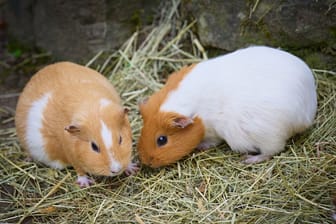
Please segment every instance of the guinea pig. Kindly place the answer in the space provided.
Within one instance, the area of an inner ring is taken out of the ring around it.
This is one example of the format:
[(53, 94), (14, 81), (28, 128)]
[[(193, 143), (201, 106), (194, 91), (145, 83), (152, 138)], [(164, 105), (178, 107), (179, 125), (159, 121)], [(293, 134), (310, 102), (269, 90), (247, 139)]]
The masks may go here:
[(77, 183), (82, 187), (89, 186), (94, 181), (87, 177), (86, 173), (95, 175), (114, 176), (126, 171), (126, 174), (134, 174), (138, 169), (137, 165), (131, 162), (132, 141), (131, 130), (127, 115), (127, 109), (123, 108), (121, 101), (115, 89), (105, 77), (92, 69), (69, 62), (60, 62), (45, 67), (34, 75), (24, 88), (19, 98), (16, 109), (15, 122), (18, 138), (23, 148), (27, 150), (30, 157), (51, 167), (61, 169), (69, 166), (73, 166), (78, 175)]
[(143, 119), (143, 125), (137, 147), (140, 159), (144, 164), (154, 168), (173, 163), (192, 152), (195, 148), (204, 149), (214, 146), (225, 140), (232, 150), (246, 155), (245, 163), (258, 163), (270, 158), (284, 149), (287, 139), (312, 125), (316, 113), (317, 105), (316, 88), (313, 74), (307, 65), (299, 58), (291, 54), (281, 50), (263, 46), (253, 46), (186, 67), (172, 74), (162, 89), (155, 93), (139, 105), (140, 112)]

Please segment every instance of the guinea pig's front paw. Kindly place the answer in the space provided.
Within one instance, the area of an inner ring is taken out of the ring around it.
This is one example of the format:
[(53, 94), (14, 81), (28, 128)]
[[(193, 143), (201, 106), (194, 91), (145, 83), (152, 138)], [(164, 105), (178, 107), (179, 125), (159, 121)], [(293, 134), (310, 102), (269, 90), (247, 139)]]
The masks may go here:
[(273, 156), (267, 155), (259, 154), (261, 155), (246, 155), (245, 160), (244, 159), (243, 163), (248, 164), (254, 164), (262, 162), (270, 159)]
[(128, 176), (133, 175), (138, 172), (140, 168), (138, 164), (136, 163), (130, 163), (127, 167), (125, 171), (125, 174)]
[(217, 144), (217, 143), (208, 141), (204, 141), (202, 142), (195, 148), (199, 151), (205, 151), (211, 148), (216, 146)]
[(24, 161), (30, 163), (28, 162), (33, 162), (33, 158), (29, 156), (27, 156), (24, 160)]
[(91, 179), (86, 176), (78, 176), (76, 183), (80, 186), (80, 188), (88, 187), (95, 182), (94, 181), (94, 180)]

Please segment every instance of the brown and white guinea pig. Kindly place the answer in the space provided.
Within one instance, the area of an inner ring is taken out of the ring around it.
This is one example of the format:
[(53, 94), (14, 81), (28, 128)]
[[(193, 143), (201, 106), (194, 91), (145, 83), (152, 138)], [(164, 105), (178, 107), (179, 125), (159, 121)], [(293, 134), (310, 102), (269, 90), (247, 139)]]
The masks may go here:
[(310, 69), (304, 62), (295, 56), (281, 50), (263, 46), (255, 46), (240, 50), (184, 68), (170, 76), (164, 87), (139, 105), (143, 121), (143, 126), (138, 144), (139, 157), (143, 163), (152, 167), (158, 167), (173, 163), (192, 152), (196, 148), (204, 149), (217, 145), (224, 139), (233, 150), (248, 155), (245, 163), (256, 163), (268, 159), (277, 153), (283, 150), (287, 139), (295, 134), (303, 131), (312, 125), (316, 113), (317, 105), (316, 89), (314, 78)]
[(121, 105), (121, 101), (115, 89), (104, 76), (89, 68), (68, 62), (61, 62), (47, 66), (35, 74), (27, 84), (19, 98), (16, 110), (15, 122), (18, 137), (21, 144), (28, 152), (32, 158), (52, 167), (61, 169), (67, 166), (73, 166), (78, 175), (77, 183), (82, 187), (89, 186), (93, 181), (87, 177), (86, 173), (97, 175), (112, 176), (120, 174), (124, 171), (129, 174), (136, 172), (138, 168), (131, 160), (132, 141), (131, 130), (127, 115), (127, 110)]

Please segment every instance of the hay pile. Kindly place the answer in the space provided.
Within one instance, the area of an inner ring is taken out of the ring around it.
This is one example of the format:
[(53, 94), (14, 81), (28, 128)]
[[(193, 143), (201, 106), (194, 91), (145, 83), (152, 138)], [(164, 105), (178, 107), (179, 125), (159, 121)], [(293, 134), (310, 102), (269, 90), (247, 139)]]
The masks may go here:
[[(74, 169), (58, 171), (39, 164), (24, 161), (25, 156), (19, 148), (14, 129), (0, 130), (0, 222), (43, 223), (219, 223), (331, 223), (331, 195), (336, 193), (336, 76), (333, 72), (314, 70), (318, 88), (319, 111), (314, 127), (303, 134), (288, 142), (286, 150), (269, 161), (254, 165), (243, 165), (239, 154), (231, 152), (225, 144), (205, 152), (192, 154), (184, 160), (169, 167), (154, 170), (143, 167), (137, 175), (129, 177), (123, 176), (111, 178), (95, 177), (96, 184), (89, 188), (81, 189), (75, 184), (76, 176)], [(131, 109), (130, 118), (135, 141), (138, 137), (142, 123), (137, 108), (137, 101), (159, 89), (167, 75), (185, 65), (207, 58), (206, 53), (191, 30), (192, 25), (178, 22), (178, 2), (174, 2), (170, 10), (162, 11), (163, 17), (140, 42), (141, 32), (135, 33), (120, 50), (107, 56), (103, 51), (87, 64), (108, 77), (120, 92), (126, 106)]]

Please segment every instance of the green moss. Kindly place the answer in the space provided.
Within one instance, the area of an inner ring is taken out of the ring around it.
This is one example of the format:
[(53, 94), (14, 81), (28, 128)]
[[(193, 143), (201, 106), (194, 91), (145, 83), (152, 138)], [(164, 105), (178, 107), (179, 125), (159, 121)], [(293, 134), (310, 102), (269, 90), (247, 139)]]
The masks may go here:
[(151, 13), (145, 13), (144, 9), (138, 9), (140, 10), (136, 10), (130, 18), (129, 22), (131, 23), (134, 28), (134, 32), (138, 29), (142, 28), (145, 25), (143, 24), (147, 24), (154, 19), (154, 15)]
[(318, 53), (312, 53), (314, 54), (310, 54), (305, 57), (305, 59), (306, 63), (310, 65), (313, 68), (317, 68), (324, 67), (328, 66), (325, 63), (325, 62)]
[(315, 46), (311, 46), (308, 48), (299, 49), (287, 48), (283, 49), (286, 50), (303, 59), (311, 68), (320, 69), (331, 70), (335, 70), (336, 68), (336, 62), (333, 55), (328, 54), (323, 52), (320, 47)]
[(20, 42), (15, 39), (11, 38), (8, 43), (7, 47), (7, 51), (13, 55), (16, 58), (20, 57), (20, 56), (26, 52), (32, 51), (33, 50), (32, 47), (26, 44), (24, 44)]
[(332, 37), (332, 40), (333, 38), (335, 45), (336, 43), (336, 27), (332, 27), (331, 29), (330, 27), (330, 33)]
[(14, 89), (21, 89), (30, 76), (36, 72), (40, 67), (50, 63), (53, 61), (49, 53), (44, 52), (39, 49), (30, 46), (22, 43), (14, 39), (10, 39), (8, 43), (5, 47), (3, 54), (0, 57), (2, 64), (0, 68), (0, 88), (5, 91), (10, 91)]
[(141, 9), (137, 10), (133, 13), (133, 14), (130, 19), (130, 21), (136, 28), (137, 26), (137, 28), (142, 26), (141, 15), (143, 14), (143, 10), (139, 10)]

